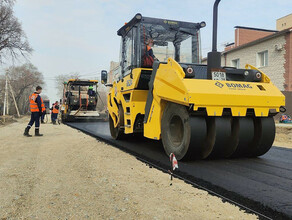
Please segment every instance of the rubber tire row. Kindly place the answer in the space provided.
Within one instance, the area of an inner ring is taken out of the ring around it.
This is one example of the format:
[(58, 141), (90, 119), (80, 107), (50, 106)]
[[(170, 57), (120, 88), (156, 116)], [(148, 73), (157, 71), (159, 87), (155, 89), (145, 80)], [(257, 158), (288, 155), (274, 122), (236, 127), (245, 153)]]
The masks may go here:
[[(198, 116), (190, 117), (186, 107), (175, 103), (168, 103), (163, 114), (161, 125), (161, 133), (164, 149), (167, 155), (173, 152), (178, 160), (186, 159), (187, 160), (213, 158), (255, 157), (260, 156), (268, 152), (274, 142), (275, 134), (275, 124), (272, 117), (206, 117)], [(170, 130), (175, 126), (171, 122), (173, 117), (180, 117), (183, 124), (183, 135), (180, 142), (174, 142), (171, 136), (174, 133)]]

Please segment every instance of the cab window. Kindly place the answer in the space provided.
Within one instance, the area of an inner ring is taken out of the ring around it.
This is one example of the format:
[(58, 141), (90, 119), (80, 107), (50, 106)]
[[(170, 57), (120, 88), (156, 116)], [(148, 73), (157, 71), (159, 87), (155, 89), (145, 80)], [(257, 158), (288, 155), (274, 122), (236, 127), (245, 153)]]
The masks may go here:
[(133, 27), (122, 40), (122, 64), (122, 75), (125, 76), (129, 74), (133, 68), (137, 66), (136, 45), (135, 41), (136, 37), (137, 29), (136, 27)]

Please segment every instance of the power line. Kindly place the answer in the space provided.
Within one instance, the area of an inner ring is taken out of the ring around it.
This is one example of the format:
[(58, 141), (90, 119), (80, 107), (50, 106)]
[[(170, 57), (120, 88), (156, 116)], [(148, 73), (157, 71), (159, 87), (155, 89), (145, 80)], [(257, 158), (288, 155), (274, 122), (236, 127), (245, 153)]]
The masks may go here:
[[(77, 75), (80, 76), (92, 76), (94, 74), (100, 74), (101, 70), (100, 71), (96, 70), (95, 71), (80, 73), (76, 72)], [(44, 76), (44, 78), (54, 78), (59, 76), (57, 75), (54, 77), (51, 76), (47, 77), (49, 76)], [(66, 74), (58, 74), (61, 75), (69, 75), (72, 73), (68, 73)]]

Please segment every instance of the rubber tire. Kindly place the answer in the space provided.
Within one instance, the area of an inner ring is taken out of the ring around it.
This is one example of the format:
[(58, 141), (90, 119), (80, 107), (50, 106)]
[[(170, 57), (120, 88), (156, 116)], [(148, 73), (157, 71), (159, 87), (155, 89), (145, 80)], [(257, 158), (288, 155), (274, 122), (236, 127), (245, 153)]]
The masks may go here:
[(215, 132), (213, 133), (214, 137), (211, 137), (213, 143), (214, 143), (212, 151), (208, 158), (212, 159), (225, 158), (229, 158), (235, 151), (238, 144), (238, 137), (239, 127), (237, 122), (232, 119), (232, 117), (226, 117), (220, 116), (222, 117), (209, 117), (208, 120), (208, 129), (213, 130), (215, 127)]
[(62, 117), (62, 122), (72, 122), (73, 121), (71, 117), (70, 119), (70, 116), (67, 114), (63, 114)]
[(119, 128), (119, 124), (117, 127), (114, 127), (114, 125), (113, 120), (111, 116), (109, 116), (109, 123), (110, 133), (113, 139), (117, 140), (121, 140), (123, 135), (123, 131)]
[(67, 115), (66, 118), (66, 122), (73, 122), (77, 120), (74, 116), (70, 115)]
[(275, 123), (273, 117), (263, 117), (259, 118), (254, 118), (254, 129), (255, 133), (254, 137), (253, 142), (249, 148), (247, 155), (249, 157), (256, 157), (264, 155), (265, 153), (269, 151), (273, 144), (275, 137), (276, 132)]
[[(171, 153), (175, 153), (174, 154), (177, 160), (179, 160), (186, 159), (190, 143), (191, 135), (191, 129), (189, 121), (189, 115), (186, 109), (186, 107), (178, 104), (172, 103), (168, 103), (164, 111), (161, 122), (161, 133), (162, 141), (165, 152), (169, 157)], [(174, 118), (178, 120), (178, 123), (181, 123), (182, 132), (179, 138), (180, 140), (176, 144), (172, 137), (171, 133), (174, 126), (171, 126), (171, 122)]]
[(62, 122), (74, 122), (75, 121), (75, 117), (71, 115), (70, 116), (71, 110), (68, 110), (68, 112), (66, 114), (62, 113)]
[(208, 131), (206, 118), (201, 116), (192, 116), (189, 118), (191, 129), (191, 137), (190, 144), (186, 158), (191, 160), (196, 159), (203, 159), (207, 158), (212, 151), (213, 146), (214, 144), (210, 142), (209, 141), (212, 136), (212, 131)]
[(64, 115), (63, 112), (61, 116), (62, 122), (63, 122), (67, 121), (66, 120)]
[(120, 140), (125, 139), (126, 136), (124, 132), (124, 129), (121, 128), (121, 126), (124, 126), (124, 113), (123, 109), (121, 105), (119, 105), (119, 111), (120, 119), (120, 123), (116, 126), (118, 127), (114, 127), (114, 123), (112, 118), (109, 114), (109, 123), (110, 131), (112, 138), (116, 140)]
[(239, 141), (237, 147), (235, 151), (231, 156), (233, 158), (243, 157), (246, 156), (250, 145), (252, 142), (254, 138), (254, 121), (252, 117), (234, 117), (234, 120), (237, 120), (239, 125)]

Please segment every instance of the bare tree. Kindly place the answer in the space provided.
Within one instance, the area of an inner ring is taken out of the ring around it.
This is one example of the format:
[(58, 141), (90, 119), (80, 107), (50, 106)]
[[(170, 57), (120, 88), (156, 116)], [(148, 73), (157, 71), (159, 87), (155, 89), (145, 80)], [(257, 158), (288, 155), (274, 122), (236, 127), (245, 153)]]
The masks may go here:
[(14, 15), (13, 8), (14, 0), (0, 0), (0, 62), (3, 62), (3, 59), (10, 57), (13, 61), (20, 56), (27, 57), (28, 54), (32, 52), (32, 49), (22, 28), (21, 24), (18, 20)]
[(0, 0), (0, 6), (5, 5), (13, 6), (16, 0)]
[(42, 94), (41, 96), (43, 100), (49, 100), (49, 98), (46, 94)]
[(66, 82), (70, 79), (79, 79), (80, 75), (78, 72), (74, 72), (76, 73), (64, 74), (58, 75), (55, 79), (56, 84), (57, 94), (59, 97), (63, 97), (63, 94), (64, 82)]
[[(43, 75), (36, 67), (29, 63), (21, 66), (8, 68), (6, 71), (10, 80), (11, 85), (14, 91), (16, 102), (19, 108), (20, 114), (24, 114), (28, 112), (29, 110), (29, 102), (28, 98), (31, 93), (34, 92), (36, 86), (39, 85), (44, 85), (43, 76)], [(0, 88), (5, 88), (1, 86), (4, 85), (4, 78), (0, 79)], [(1, 104), (4, 101), (0, 100)]]

